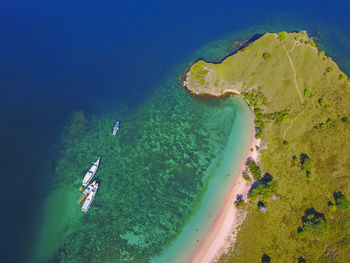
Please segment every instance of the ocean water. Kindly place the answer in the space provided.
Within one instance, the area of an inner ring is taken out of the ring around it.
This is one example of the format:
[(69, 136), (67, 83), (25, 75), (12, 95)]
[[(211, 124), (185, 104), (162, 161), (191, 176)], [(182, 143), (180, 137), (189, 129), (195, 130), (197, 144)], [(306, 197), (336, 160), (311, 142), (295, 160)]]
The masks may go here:
[[(159, 255), (176, 255), (178, 240), (191, 242), (183, 232), (193, 221), (208, 195), (205, 182), (210, 176), (210, 167), (215, 167), (221, 158), (226, 159), (233, 131), (243, 135), (245, 131), (237, 129), (240, 119), (249, 119), (240, 99), (202, 100), (192, 97), (180, 87), (180, 76), (190, 63), (201, 57), (216, 61), (233, 51), (232, 43), (267, 31), (296, 30), (305, 29), (318, 38), (318, 43), (340, 66), (345, 72), (350, 73), (350, 20), (347, 12), (350, 4), (344, 1), (315, 1), (286, 3), (279, 1), (251, 1), (245, 2), (223, 1), (215, 4), (211, 1), (102, 1), (18, 1), (2, 0), (0, 4), (0, 84), (1, 150), (2, 184), (1, 251), (4, 262), (90, 262), (144, 262)], [(75, 204), (79, 194), (80, 180), (89, 166), (101, 154), (102, 160), (98, 176), (101, 180), (101, 188), (89, 213), (83, 215)], [(116, 118), (121, 119), (121, 130), (117, 137), (110, 136), (111, 126)]]

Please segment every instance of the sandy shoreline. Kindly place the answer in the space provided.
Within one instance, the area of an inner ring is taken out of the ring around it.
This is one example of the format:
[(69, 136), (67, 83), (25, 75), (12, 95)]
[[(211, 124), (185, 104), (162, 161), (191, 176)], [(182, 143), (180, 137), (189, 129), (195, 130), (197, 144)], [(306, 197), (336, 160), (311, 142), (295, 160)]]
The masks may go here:
[(254, 181), (249, 182), (243, 179), (242, 172), (245, 168), (245, 163), (248, 157), (252, 157), (257, 163), (259, 160), (259, 154), (255, 147), (260, 145), (260, 140), (256, 140), (253, 134), (246, 154), (237, 175), (231, 187), (222, 204), (219, 212), (209, 230), (192, 255), (189, 261), (191, 263), (207, 263), (216, 261), (228, 247), (234, 244), (236, 237), (234, 232), (242, 222), (245, 216), (245, 209), (238, 209), (232, 204), (236, 199), (237, 194), (242, 194), (244, 199), (246, 202), (248, 192), (253, 182)]

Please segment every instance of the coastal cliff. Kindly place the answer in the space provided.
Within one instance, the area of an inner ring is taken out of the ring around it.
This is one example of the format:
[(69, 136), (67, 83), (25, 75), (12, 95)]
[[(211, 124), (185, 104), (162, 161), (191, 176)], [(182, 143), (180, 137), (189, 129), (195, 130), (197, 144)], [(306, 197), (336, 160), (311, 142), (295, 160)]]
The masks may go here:
[[(253, 42), (217, 63), (211, 63), (200, 59), (192, 65), (186, 74), (183, 84), (190, 93), (197, 96), (221, 97), (230, 94), (241, 95), (254, 110), (255, 116), (256, 138), (262, 139), (264, 146), (261, 150), (261, 159), (258, 165), (262, 175), (266, 174), (276, 183), (273, 198), (260, 190), (251, 195), (247, 208), (248, 213), (239, 233), (234, 247), (221, 257), (221, 262), (258, 262), (265, 257), (277, 262), (327, 262), (331, 260), (346, 262), (350, 260), (350, 247), (343, 243), (349, 239), (350, 227), (349, 218), (350, 214), (348, 209), (335, 209), (339, 195), (345, 198), (350, 197), (348, 156), (350, 155), (350, 82), (345, 74), (332, 59), (319, 49), (313, 39), (309, 37), (306, 31), (289, 33), (285, 32), (275, 33), (266, 33)], [(310, 225), (307, 220), (312, 217), (318, 218), (310, 224), (318, 230), (308, 229)], [(263, 178), (259, 177), (254, 179), (260, 184), (265, 184)], [(264, 202), (265, 213), (261, 213), (261, 205), (256, 204)]]

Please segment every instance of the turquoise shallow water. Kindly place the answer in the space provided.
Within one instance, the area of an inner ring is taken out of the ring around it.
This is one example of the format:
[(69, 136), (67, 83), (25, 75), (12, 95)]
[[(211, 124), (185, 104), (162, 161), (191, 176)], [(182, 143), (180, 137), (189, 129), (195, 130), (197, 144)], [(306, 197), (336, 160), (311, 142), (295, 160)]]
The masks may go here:
[[(251, 135), (247, 124), (252, 121), (249, 108), (241, 99), (233, 98), (218, 100), (200, 100), (193, 98), (179, 85), (179, 80), (166, 82), (150, 96), (143, 105), (135, 109), (120, 108), (96, 115), (88, 115), (83, 112), (76, 112), (67, 126), (62, 142), (60, 157), (57, 163), (55, 188), (47, 199), (42, 230), (38, 240), (36, 257), (38, 261), (52, 260), (56, 262), (84, 262), (88, 260), (95, 262), (148, 262), (152, 256), (156, 255), (181, 233), (187, 233), (188, 225), (200, 227), (202, 235), (214, 217), (217, 209), (214, 205), (221, 201), (222, 196), (215, 193), (223, 193), (234, 177), (231, 166), (238, 166)], [(75, 201), (80, 195), (78, 190), (85, 171), (98, 156), (103, 156), (97, 175), (101, 180), (100, 188), (92, 207), (87, 214), (82, 214)], [(116, 118), (121, 119), (121, 129), (116, 137), (111, 135), (111, 128)], [(211, 218), (203, 220), (209, 210), (212, 214)], [(188, 242), (192, 243), (199, 236), (191, 236)], [(196, 211), (200, 212), (194, 217), (190, 216)]]
[[(232, 125), (231, 131), (228, 137), (224, 148), (211, 162), (205, 173), (204, 179), (205, 183), (204, 191), (197, 209), (191, 216), (177, 238), (159, 255), (153, 258), (152, 262), (187, 262), (193, 252), (208, 231), (214, 221), (222, 203), (233, 183), (235, 177), (239, 170), (254, 131), (253, 124), (254, 117), (252, 112), (243, 100), (237, 97), (233, 97), (227, 100), (226, 110), (232, 117), (234, 121)], [(236, 196), (232, 196), (232, 202)]]

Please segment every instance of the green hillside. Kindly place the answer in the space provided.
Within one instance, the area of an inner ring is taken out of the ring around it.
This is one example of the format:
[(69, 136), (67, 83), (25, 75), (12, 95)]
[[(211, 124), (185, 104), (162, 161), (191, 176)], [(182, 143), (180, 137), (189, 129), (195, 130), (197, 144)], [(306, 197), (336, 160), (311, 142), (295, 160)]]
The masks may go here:
[[(313, 40), (309, 38), (305, 30), (297, 33), (282, 32), (278, 34), (267, 33), (235, 54), (228, 57), (218, 64), (199, 60), (188, 70), (184, 84), (191, 93), (200, 96), (207, 95), (219, 97), (229, 93), (241, 94), (255, 110), (257, 137), (262, 139), (260, 168), (263, 174), (269, 173), (276, 189), (272, 191), (277, 195), (277, 199), (265, 194), (264, 189), (255, 192), (248, 205), (248, 214), (238, 235), (235, 248), (222, 257), (221, 262), (270, 262), (310, 262), (350, 262), (350, 213), (347, 199), (350, 197), (350, 81), (333, 60), (318, 49)], [(258, 209), (258, 201), (263, 202), (266, 207), (266, 213), (261, 213)], [(263, 183), (264, 188), (270, 185)]]

